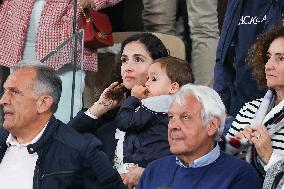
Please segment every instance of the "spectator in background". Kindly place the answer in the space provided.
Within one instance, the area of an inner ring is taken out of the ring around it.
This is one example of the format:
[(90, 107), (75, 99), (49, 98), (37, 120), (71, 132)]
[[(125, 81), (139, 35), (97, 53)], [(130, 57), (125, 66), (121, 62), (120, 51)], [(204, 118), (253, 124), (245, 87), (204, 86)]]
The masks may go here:
[(193, 74), (195, 78), (195, 84), (204, 85), (212, 87), (213, 83), (215, 61), (216, 57), (216, 51), (219, 38), (218, 14), (217, 10), (218, 0), (186, 0), (187, 6), (188, 19), (188, 23), (190, 30), (191, 46), (192, 50), (191, 55), (191, 61), (192, 66)]
[[(113, 75), (117, 77), (112, 80), (122, 82), (126, 89), (127, 97), (130, 93), (130, 90), (136, 85), (143, 85), (147, 80), (147, 75), (148, 69), (155, 59), (168, 56), (168, 52), (166, 48), (159, 38), (152, 34), (148, 33), (132, 35), (123, 41), (121, 49), (121, 63), (117, 65), (119, 69), (115, 69)], [(105, 96), (101, 95), (100, 99), (94, 103), (94, 105), (86, 111), (80, 111), (75, 118), (71, 120), (70, 124), (78, 131), (82, 133), (93, 133), (102, 141), (103, 149), (107, 154), (110, 160), (114, 162), (115, 149), (117, 144), (115, 136), (117, 126), (115, 122), (115, 118), (119, 109), (120, 101), (122, 100), (106, 100)], [(142, 170), (138, 170), (137, 172), (128, 174), (136, 178), (140, 176)], [(113, 87), (109, 86), (106, 90)]]
[[(115, 166), (119, 173), (121, 173), (124, 182), (128, 183), (128, 173), (129, 168), (138, 166), (145, 168), (148, 164), (154, 160), (165, 156), (170, 155), (169, 145), (167, 137), (168, 123), (168, 118), (167, 113), (172, 100), (172, 96), (182, 85), (193, 82), (193, 75), (189, 63), (183, 60), (173, 57), (168, 56), (154, 60), (148, 70), (148, 79), (145, 85), (134, 86), (131, 91), (131, 96), (127, 97), (121, 104), (121, 106), (115, 120), (118, 128), (116, 132), (116, 137), (118, 140), (116, 148)], [(138, 184), (139, 180), (137, 178), (137, 182), (132, 185), (130, 182), (127, 187), (132, 188)]]
[(188, 84), (183, 86), (174, 96), (169, 112), (168, 138), (171, 152), (175, 155), (168, 156), (154, 161), (147, 166), (136, 189), (147, 189), (161, 187), (165, 187), (183, 189), (195, 189), (199, 188), (214, 189), (240, 189), (261, 188), (260, 181), (255, 170), (250, 165), (243, 161), (234, 157), (221, 152), (217, 143), (220, 139), (222, 133), (225, 120), (225, 108), (218, 94), (209, 87)]
[(93, 189), (105, 189), (126, 188), (122, 182), (118, 173), (114, 170), (105, 153), (100, 150), (100, 143), (94, 136), (88, 135), (80, 135), (71, 128), (55, 118), (53, 115), (57, 108), (60, 99), (62, 87), (60, 79), (54, 70), (42, 64), (18, 64), (4, 83), (4, 93), (0, 100), (0, 104), (4, 107), (4, 121), (3, 128), (0, 129), (0, 183), (3, 188), (16, 189), (20, 188), (23, 189), (64, 189), (68, 188)]
[[(260, 177), (264, 178), (266, 169), (279, 160), (284, 158), (284, 141), (283, 137), (284, 129), (284, 95), (284, 27), (282, 26), (272, 28), (272, 29), (260, 35), (249, 51), (248, 58), (248, 63), (252, 70), (252, 74), (261, 88), (268, 89), (266, 95), (262, 98), (254, 100), (245, 104), (240, 110), (226, 136), (226, 140), (228, 141), (226, 152), (233, 154), (239, 153), (243, 151), (247, 151), (247, 160), (258, 170)], [(248, 147), (252, 144), (252, 148)]]
[[(192, 49), (190, 62), (191, 62), (196, 84), (200, 84), (205, 85), (212, 86), (213, 82), (213, 73), (215, 62), (217, 45), (219, 37), (218, 18), (217, 8), (218, 2), (217, 0), (186, 0), (187, 8), (188, 19), (188, 23), (190, 30), (190, 38), (192, 43), (191, 45)], [(176, 34), (176, 27), (177, 3), (182, 3), (178, 0), (170, 0), (172, 1), (164, 0), (163, 1), (157, 0), (143, 0), (144, 9), (142, 13), (144, 26), (145, 31), (152, 32), (157, 32), (169, 34), (174, 35)], [(206, 51), (206, 57), (204, 54)]]
[(172, 1), (166, 0), (142, 0), (143, 4), (142, 17), (144, 26), (144, 30), (148, 32), (156, 32), (174, 35), (176, 34), (176, 24), (177, 6), (178, 0), (170, 0)]
[(258, 88), (257, 83), (252, 78), (250, 69), (245, 62), (248, 50), (255, 41), (257, 37), (261, 32), (265, 31), (274, 25), (283, 25), (284, 1), (272, 0), (266, 0), (262, 1), (256, 0), (229, 0), (220, 37), (220, 40), (218, 45), (216, 63), (214, 74), (214, 82), (213, 87), (220, 95), (226, 107), (226, 109), (229, 115), (235, 117), (237, 113), (245, 103), (261, 97), (264, 95), (265, 91)]
[[(14, 1), (4, 0), (0, 8), (0, 21), (1, 19), (0, 32), (1, 43), (0, 52), (0, 66), (10, 67), (15, 65), (21, 60), (40, 60), (65, 40), (71, 36), (73, 32), (73, 1), (63, 1), (59, 2), (51, 0), (19, 1)], [(46, 61), (45, 64), (57, 70), (63, 82), (63, 91), (58, 110), (55, 115), (63, 121), (67, 123), (70, 119), (71, 111), (72, 77), (72, 62), (73, 64), (72, 50), (65, 47), (62, 51), (58, 52), (54, 57)], [(76, 69), (76, 85), (74, 103), (74, 113), (77, 113), (82, 107), (82, 90), (84, 87), (84, 70), (96, 71), (97, 67), (97, 55), (95, 50), (85, 49), (83, 60), (82, 70)], [(122, 0), (80, 0), (78, 5), (83, 7), (94, 6), (99, 9), (113, 5)], [(78, 30), (80, 26), (80, 21), (77, 15), (77, 23), (76, 30)], [(80, 53), (78, 53), (78, 57), (80, 58)]]

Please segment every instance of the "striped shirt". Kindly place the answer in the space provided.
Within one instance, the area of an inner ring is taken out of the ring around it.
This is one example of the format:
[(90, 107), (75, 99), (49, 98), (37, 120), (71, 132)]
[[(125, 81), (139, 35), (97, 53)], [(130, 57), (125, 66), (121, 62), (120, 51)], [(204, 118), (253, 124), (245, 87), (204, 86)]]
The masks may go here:
[[(243, 130), (246, 126), (250, 124), (256, 113), (262, 101), (262, 99), (259, 99), (252, 101), (245, 104), (239, 112), (232, 124), (232, 125), (228, 132), (226, 137), (234, 137), (238, 132)], [(276, 153), (284, 155), (284, 123), (283, 126), (275, 133), (271, 136), (272, 146), (273, 149)], [(279, 104), (272, 108), (267, 114), (264, 119), (263, 124), (267, 126), (273, 123), (274, 123), (275, 120), (280, 110), (283, 108), (284, 104), (284, 100), (282, 100)]]

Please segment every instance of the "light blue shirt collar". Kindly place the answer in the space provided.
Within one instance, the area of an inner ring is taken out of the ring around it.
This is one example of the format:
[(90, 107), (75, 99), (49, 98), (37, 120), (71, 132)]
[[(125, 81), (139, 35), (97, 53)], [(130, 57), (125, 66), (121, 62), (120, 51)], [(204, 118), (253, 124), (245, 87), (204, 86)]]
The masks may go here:
[(188, 165), (188, 166), (183, 163), (177, 156), (176, 158), (176, 163), (180, 166), (184, 168), (196, 168), (205, 166), (210, 164), (214, 162), (220, 155), (220, 147), (219, 149), (218, 143), (214, 148), (214, 149), (210, 151), (210, 152), (203, 156), (195, 160)]

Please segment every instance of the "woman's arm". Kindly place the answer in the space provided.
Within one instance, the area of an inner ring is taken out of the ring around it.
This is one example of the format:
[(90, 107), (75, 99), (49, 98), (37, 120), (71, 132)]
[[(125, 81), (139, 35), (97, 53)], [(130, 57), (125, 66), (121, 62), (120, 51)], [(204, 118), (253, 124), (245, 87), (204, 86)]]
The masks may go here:
[(78, 112), (78, 113), (74, 118), (69, 121), (67, 125), (71, 126), (73, 128), (77, 131), (81, 133), (94, 133), (97, 128), (101, 127), (102, 123), (100, 119), (94, 119), (86, 114), (84, 111), (85, 110), (82, 110)]
[(89, 0), (92, 1), (96, 9), (97, 10), (112, 6), (122, 1), (123, 0)]
[(100, 97), (98, 101), (97, 101), (87, 110), (81, 111), (67, 124), (69, 125), (81, 133), (86, 133), (90, 132), (92, 133), (103, 124), (103, 121), (99, 118), (108, 111), (117, 107), (119, 103), (118, 101), (114, 100), (112, 100), (106, 97), (106, 93), (116, 87), (118, 83), (114, 83), (104, 90)]

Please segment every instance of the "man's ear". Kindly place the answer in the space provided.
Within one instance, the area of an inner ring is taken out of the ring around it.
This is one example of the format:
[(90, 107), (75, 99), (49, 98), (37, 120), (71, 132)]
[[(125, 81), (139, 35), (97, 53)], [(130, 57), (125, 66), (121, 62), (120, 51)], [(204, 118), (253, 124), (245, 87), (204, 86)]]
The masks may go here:
[(37, 104), (37, 112), (39, 113), (43, 113), (47, 111), (50, 111), (51, 107), (53, 103), (53, 99), (52, 97), (47, 95), (48, 96), (40, 96), (37, 101), (36, 106)]
[(175, 94), (179, 89), (180, 87), (178, 83), (177, 82), (173, 82), (171, 85), (171, 88), (169, 93), (171, 94)]
[(220, 119), (216, 117), (212, 118), (214, 119), (211, 119), (207, 125), (207, 128), (208, 136), (215, 136), (217, 132), (220, 127)]

